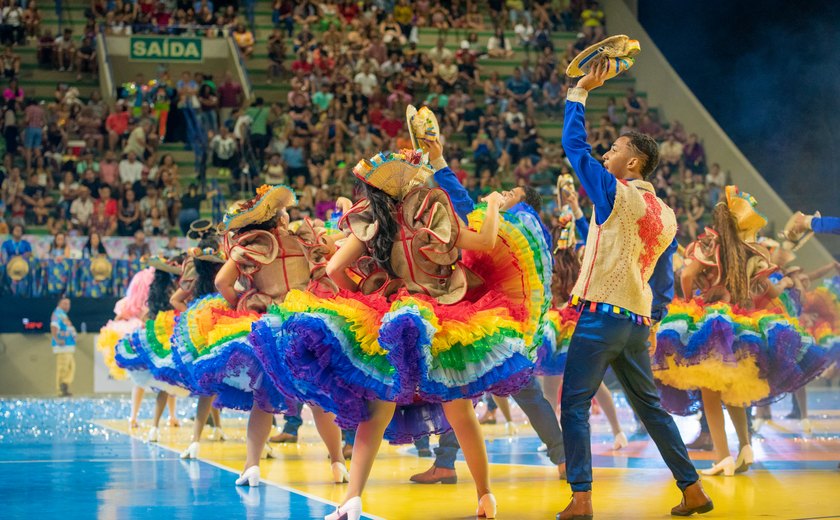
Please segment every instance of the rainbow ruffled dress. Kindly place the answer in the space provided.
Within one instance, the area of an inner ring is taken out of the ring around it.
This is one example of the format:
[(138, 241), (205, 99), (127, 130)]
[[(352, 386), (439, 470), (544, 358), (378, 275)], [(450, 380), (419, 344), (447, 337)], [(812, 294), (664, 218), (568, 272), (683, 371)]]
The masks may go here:
[(537, 354), (535, 373), (539, 375), (550, 376), (563, 375), (569, 347), (580, 313), (575, 307), (565, 306), (561, 308), (550, 308), (546, 315), (547, 325), (544, 329), (543, 340), (539, 347)]
[[(299, 398), (336, 414), (339, 425), (352, 429), (368, 417), (367, 402), (376, 399), (396, 402), (399, 406), (385, 436), (392, 442), (401, 443), (449, 429), (438, 403), (461, 398), (474, 398), (488, 391), (503, 396), (517, 391), (530, 380), (537, 344), (541, 339), (548, 294), (543, 283), (548, 247), (543, 237), (513, 212), (504, 215), (495, 251), (483, 253), (464, 252), (462, 260), (455, 245), (461, 227), (446, 193), (439, 189), (419, 188), (409, 191), (397, 208), (400, 230), (392, 248), (391, 273), (380, 268), (369, 256), (360, 258), (354, 273), (359, 280), (360, 293), (342, 293), (330, 299), (292, 290), (282, 304), (274, 306), (255, 326), (251, 340), (275, 385), (290, 385)], [(366, 244), (379, 228), (366, 200), (359, 202), (346, 214), (340, 225)], [(470, 226), (480, 228), (485, 212), (482, 208), (470, 214)]]
[(820, 286), (804, 294), (801, 304), (802, 310), (800, 321), (809, 333), (813, 335), (818, 344), (825, 349), (829, 362), (840, 362), (840, 276), (836, 276), (825, 280)]
[(156, 330), (154, 326), (155, 320), (147, 320), (146, 326), (142, 326), (124, 337), (117, 345), (115, 357), (116, 364), (127, 372), (129, 376), (135, 384), (152, 391), (164, 391), (172, 395), (183, 396), (189, 395), (189, 391), (181, 385), (172, 383), (155, 378), (152, 371), (152, 365), (149, 354), (153, 349), (152, 345), (168, 340), (169, 336), (163, 331)]
[(119, 380), (125, 380), (128, 376), (125, 370), (116, 363), (115, 356), (118, 343), (127, 335), (143, 326), (143, 322), (135, 317), (127, 320), (110, 320), (100, 329), (96, 343), (96, 349), (100, 352), (112, 378)]
[[(683, 415), (694, 413), (697, 408), (697, 392), (690, 397), (683, 393), (704, 388), (719, 392), (724, 403), (733, 406), (745, 406), (766, 404), (806, 384), (821, 373), (826, 364), (824, 349), (816, 345), (813, 337), (800, 327), (798, 321), (783, 311), (780, 305), (770, 309), (746, 310), (723, 303), (706, 303), (701, 300), (673, 301), (667, 315), (660, 324), (653, 353), (652, 367), (655, 378), (667, 387), (662, 394), (662, 405), (672, 413)], [(706, 234), (686, 249), (686, 258), (709, 264), (712, 276), (703, 293), (723, 295), (725, 290), (720, 284), (717, 236), (709, 229)], [(754, 247), (748, 270), (754, 282), (774, 270), (760, 249)], [(766, 297), (754, 293), (753, 301), (761, 301)], [(759, 283), (751, 283), (751, 287), (762, 287)]]

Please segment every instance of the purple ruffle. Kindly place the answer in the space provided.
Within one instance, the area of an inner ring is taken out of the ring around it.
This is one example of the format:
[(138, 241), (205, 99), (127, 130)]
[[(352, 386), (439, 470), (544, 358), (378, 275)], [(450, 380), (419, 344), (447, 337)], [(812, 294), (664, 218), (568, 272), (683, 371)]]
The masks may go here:
[(385, 437), (392, 444), (408, 444), (430, 435), (437, 435), (445, 433), (451, 429), (443, 411), (442, 405), (438, 403), (421, 403), (397, 406), (394, 416), (385, 431)]

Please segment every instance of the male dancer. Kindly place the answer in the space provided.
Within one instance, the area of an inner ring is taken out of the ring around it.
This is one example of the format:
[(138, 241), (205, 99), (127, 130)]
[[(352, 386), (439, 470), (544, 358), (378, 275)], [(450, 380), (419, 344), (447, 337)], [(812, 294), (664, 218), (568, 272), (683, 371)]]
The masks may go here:
[[(536, 377), (532, 376), (530, 384), (512, 396), (529, 419), (542, 442), (547, 446), (547, 455), (553, 464), (557, 464), (559, 479), (566, 477), (563, 437), (553, 409), (544, 396)], [(473, 211), (475, 205), (442, 156), (442, 148), (439, 142), (423, 142), (422, 146), (429, 152), (430, 162), (435, 171), (434, 177), (436, 182), (449, 195), (456, 213), (466, 223), (468, 213)], [(429, 470), (412, 476), (409, 480), (422, 484), (446, 483), (453, 484), (457, 482), (457, 477), (454, 467), (455, 458), (460, 447), (453, 431), (440, 436), (439, 447), (435, 449), (436, 459)], [(505, 193), (506, 202), (499, 210), (506, 210), (521, 202), (525, 202), (538, 212), (541, 201), (539, 194), (531, 188), (517, 188)], [(544, 234), (550, 243), (550, 234), (544, 230)]]
[(573, 490), (573, 498), (568, 507), (557, 515), (558, 520), (587, 519), (593, 516), (591, 496), (592, 475), (589, 418), (590, 403), (608, 367), (612, 367), (628, 398), (676, 479), (683, 496), (682, 502), (671, 510), (672, 515), (684, 516), (711, 511), (714, 505), (705, 493), (672, 417), (662, 408), (651, 371), (648, 347), (651, 320), (661, 320), (673, 295), (672, 255), (675, 249), (676, 220), (673, 211), (658, 198), (652, 185), (645, 180), (654, 170), (658, 162), (658, 146), (650, 136), (634, 132), (619, 137), (605, 155), (603, 166), (592, 157), (585, 130), (585, 102), (589, 91), (602, 85), (608, 76), (608, 63), (601, 60), (568, 92), (562, 143), (572, 166), (595, 207), (580, 274), (572, 293), (571, 304), (579, 306), (582, 312), (570, 344), (562, 387), (561, 418), (566, 450), (568, 480)]

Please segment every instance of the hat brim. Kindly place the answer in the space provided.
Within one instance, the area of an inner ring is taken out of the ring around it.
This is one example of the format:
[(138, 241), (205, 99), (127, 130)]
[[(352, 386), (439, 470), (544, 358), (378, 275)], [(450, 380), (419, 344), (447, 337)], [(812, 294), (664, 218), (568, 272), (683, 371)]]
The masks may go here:
[[(420, 149), (419, 141), (437, 141), (440, 134), (440, 126), (434, 112), (427, 107), (422, 107), (418, 110), (412, 105), (408, 105), (406, 109), (406, 121), (413, 149)], [(423, 129), (422, 133), (419, 137), (414, 126), (422, 124)], [(423, 121), (418, 121), (419, 117)]]
[(189, 239), (198, 240), (202, 237), (204, 233), (213, 229), (213, 222), (209, 219), (198, 219), (190, 224), (190, 228), (186, 235)]
[(398, 198), (414, 187), (426, 182), (434, 173), (427, 167), (423, 165), (416, 165), (402, 160), (394, 160), (377, 166), (363, 177), (358, 175), (356, 176), (364, 182), (381, 190), (392, 197)]
[(171, 274), (180, 274), (182, 269), (181, 266), (168, 263), (164, 258), (160, 257), (154, 257), (148, 261), (149, 266), (155, 269)]
[(630, 39), (627, 35), (615, 35), (590, 46), (583, 50), (571, 61), (566, 70), (566, 75), (573, 78), (583, 76), (588, 72), (592, 64), (597, 63), (602, 57), (610, 60), (610, 68), (606, 79), (610, 79), (632, 67), (635, 61), (633, 57), (640, 51), (639, 41)]
[(225, 263), (224, 259), (216, 255), (198, 255), (193, 258), (200, 260), (215, 263)]
[(111, 275), (113, 271), (113, 267), (110, 261), (101, 257), (97, 257), (92, 260), (90, 268), (92, 276), (95, 281), (102, 281), (108, 279)]
[(29, 264), (24, 258), (18, 255), (11, 258), (7, 265), (6, 271), (10, 279), (14, 281), (20, 281), (28, 275), (29, 271)]
[(406, 108), (406, 122), (412, 146), (416, 150), (419, 146), (412, 125), (412, 121), (414, 117), (418, 112), (416, 108), (412, 105), (408, 105)]
[(224, 225), (226, 230), (238, 229), (253, 224), (258, 224), (267, 221), (276, 216), (277, 212), (290, 206), (296, 204), (296, 197), (293, 191), (289, 187), (282, 185), (276, 185), (263, 195), (260, 198), (253, 206), (246, 210), (239, 212), (236, 211), (247, 203), (238, 203), (234, 205), (224, 217)]

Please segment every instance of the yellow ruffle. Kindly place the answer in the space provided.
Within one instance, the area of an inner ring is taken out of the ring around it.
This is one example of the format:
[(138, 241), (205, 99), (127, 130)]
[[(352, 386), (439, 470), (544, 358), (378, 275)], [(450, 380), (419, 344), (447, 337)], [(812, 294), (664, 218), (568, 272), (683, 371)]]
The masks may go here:
[(96, 348), (101, 352), (105, 365), (108, 367), (111, 377), (118, 380), (123, 380), (127, 378), (127, 372), (116, 364), (115, 357), (115, 350), (117, 343), (125, 336), (116, 331), (108, 328), (102, 328), (99, 333)]
[(448, 351), (455, 345), (470, 345), (483, 338), (497, 334), (504, 329), (512, 330), (520, 337), (524, 335), (523, 328), (523, 323), (512, 318), (507, 310), (503, 308), (496, 308), (479, 311), (472, 315), (467, 322), (455, 319), (441, 319), (435, 315), (434, 311), (429, 303), (412, 297), (403, 297), (393, 304), (391, 310), (393, 311), (406, 306), (415, 306), (421, 309), (421, 313), (437, 330), (432, 340), (431, 355), (436, 356)]
[(173, 333), (175, 324), (175, 313), (172, 309), (167, 311), (159, 312), (155, 318), (153, 328), (155, 336), (157, 340), (165, 351), (171, 351), (171, 337)]
[(339, 315), (345, 319), (350, 329), (361, 342), (360, 347), (363, 352), (368, 355), (387, 355), (386, 351), (382, 349), (377, 340), (382, 318), (377, 311), (355, 300), (339, 296), (329, 299), (324, 299), (307, 292), (298, 290), (291, 290), (287, 295), (283, 303), (276, 306), (283, 311), (292, 313), (309, 312), (320, 310)]
[(759, 369), (752, 356), (746, 356), (734, 363), (727, 363), (719, 358), (707, 358), (701, 363), (689, 366), (678, 365), (674, 361), (673, 356), (669, 356), (666, 361), (667, 367), (661, 370), (654, 370), (654, 375), (658, 380), (667, 385), (682, 390), (693, 390), (704, 388), (714, 391), (720, 392), (722, 401), (726, 404), (734, 406), (746, 406), (770, 395), (770, 387), (766, 380), (760, 378)]

